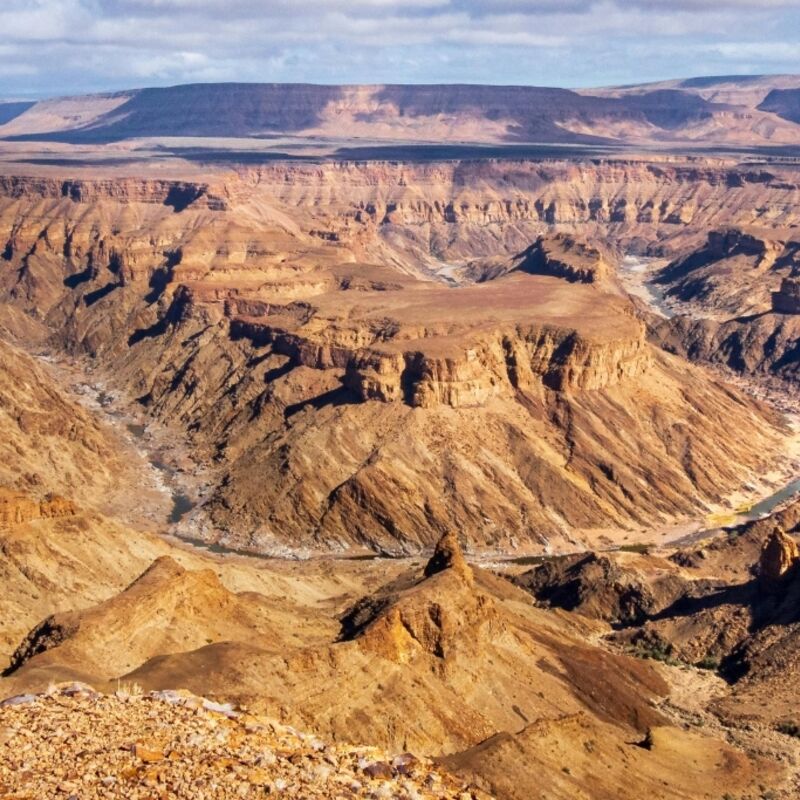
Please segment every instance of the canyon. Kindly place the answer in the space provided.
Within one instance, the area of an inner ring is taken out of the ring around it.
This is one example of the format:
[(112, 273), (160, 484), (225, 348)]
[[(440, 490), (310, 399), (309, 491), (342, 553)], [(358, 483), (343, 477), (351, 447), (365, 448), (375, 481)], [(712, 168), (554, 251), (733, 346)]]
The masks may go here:
[[(61, 791), (20, 761), (22, 738), (51, 759), (44, 733), (68, 712), (88, 738), (87, 718), (126, 742), (123, 757), (101, 747), (80, 776), (54, 756), (53, 769), (82, 792), (167, 790), (192, 770), (248, 796), (266, 784), (295, 796), (338, 796), (340, 777), (354, 796), (497, 798), (792, 798), (799, 786), (795, 698), (800, 448), (796, 398), (800, 332), (800, 179), (791, 93), (800, 80), (784, 77), (570, 91), (482, 87), (189, 86), (0, 106), (0, 446), (0, 697), (0, 792)], [(169, 737), (142, 720), (170, 718), (188, 738)], [(278, 754), (269, 764), (254, 755), (255, 741)]]
[[(614, 254), (639, 249), (664, 255), (692, 244), (727, 211), (742, 224), (761, 209), (772, 225), (789, 226), (798, 190), (789, 167), (768, 175), (728, 164), (697, 166), (612, 161), (544, 164), (494, 162), (438, 165), (349, 164), (209, 172), (205, 184), (163, 179), (73, 179), (10, 176), (2, 180), (5, 326), (40, 346), (91, 358), (117, 392), (136, 399), (152, 420), (176, 422), (217, 484), (193, 515), (192, 537), (263, 553), (365, 547), (397, 555), (430, 546), (453, 523), (470, 532), (471, 545), (486, 552), (568, 549), (609, 529), (663, 524), (715, 504), (769, 466), (767, 457), (784, 435), (779, 417), (647, 343), (647, 328), (614, 279)], [(590, 282), (563, 266), (593, 261)], [(606, 252), (591, 255), (601, 229)], [(452, 265), (448, 281), (437, 277), (442, 262)], [(741, 436), (723, 434), (733, 421)]]

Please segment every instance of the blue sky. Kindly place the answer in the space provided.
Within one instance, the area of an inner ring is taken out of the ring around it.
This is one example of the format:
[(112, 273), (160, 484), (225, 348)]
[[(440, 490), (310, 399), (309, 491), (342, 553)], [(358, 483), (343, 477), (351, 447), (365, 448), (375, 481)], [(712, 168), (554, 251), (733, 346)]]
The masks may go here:
[(595, 86), (701, 75), (800, 72), (800, 0), (597, 0), (403, 0), (42, 0), (2, 0), (0, 14), (0, 97), (15, 99), (201, 81), (304, 81), (326, 83), (385, 83), (466, 82), (568, 86)]

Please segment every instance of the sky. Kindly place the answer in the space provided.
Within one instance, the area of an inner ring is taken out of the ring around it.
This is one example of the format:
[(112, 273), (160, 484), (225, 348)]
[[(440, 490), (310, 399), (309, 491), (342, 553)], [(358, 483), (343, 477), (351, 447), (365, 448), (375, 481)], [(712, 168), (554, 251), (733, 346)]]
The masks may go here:
[(9, 100), (196, 82), (239, 81), (341, 83), (486, 83), (574, 87), (604, 86), (692, 76), (800, 72), (800, 0), (440, 0), (95, 0), (0, 0), (0, 97)]

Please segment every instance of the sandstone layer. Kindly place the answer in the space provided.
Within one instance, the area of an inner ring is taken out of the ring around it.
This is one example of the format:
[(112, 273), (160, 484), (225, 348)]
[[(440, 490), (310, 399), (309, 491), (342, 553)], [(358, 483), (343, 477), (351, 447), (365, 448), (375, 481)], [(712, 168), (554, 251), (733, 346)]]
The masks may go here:
[[(621, 163), (542, 164), (485, 162), (460, 165), (285, 165), (236, 176), (213, 174), (202, 184), (161, 180), (4, 179), (1, 229), (6, 239), (2, 287), (10, 330), (28, 323), (46, 343), (91, 356), (122, 393), (138, 398), (148, 413), (188, 434), (198, 455), (215, 463), (222, 477), (197, 516), (193, 534), (251, 550), (365, 546), (398, 554), (430, 544), (452, 523), (469, 531), (473, 546), (487, 550), (565, 548), (585, 529), (643, 524), (691, 513), (740, 485), (744, 476), (763, 467), (781, 437), (778, 417), (648, 346), (643, 327), (608, 273), (612, 255), (644, 234), (669, 241), (718, 214), (755, 208), (745, 197), (755, 191), (789, 199), (798, 192), (787, 177), (729, 168)], [(531, 232), (556, 226), (572, 230), (571, 238), (551, 238), (544, 269), (521, 257), (525, 265), (478, 285), (454, 287), (432, 279), (446, 258), (506, 252)], [(598, 250), (577, 237), (602, 228), (611, 244)]]

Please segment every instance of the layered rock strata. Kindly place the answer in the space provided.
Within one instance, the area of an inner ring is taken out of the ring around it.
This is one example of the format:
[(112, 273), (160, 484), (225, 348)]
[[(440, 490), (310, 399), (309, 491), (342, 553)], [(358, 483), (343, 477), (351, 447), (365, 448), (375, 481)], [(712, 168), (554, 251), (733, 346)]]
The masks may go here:
[[(706, 187), (710, 195), (756, 191), (792, 197), (789, 177), (738, 169), (734, 190), (725, 167), (663, 164), (484, 162), (455, 165), (346, 164), (280, 165), (236, 176), (213, 174), (188, 195), (186, 184), (157, 181), (81, 182), (79, 191), (45, 179), (13, 179), (0, 203), (0, 239), (5, 239), (0, 284), (9, 331), (28, 324), (43, 341), (92, 357), (120, 393), (137, 398), (149, 414), (177, 425), (201, 459), (218, 464), (220, 477), (196, 515), (191, 534), (258, 551), (363, 546), (395, 553), (427, 547), (454, 524), (469, 532), (473, 544), (487, 549), (569, 547), (586, 529), (642, 524), (695, 512), (764, 464), (782, 437), (778, 418), (650, 348), (631, 304), (603, 279), (602, 259), (576, 238), (555, 238), (550, 249), (561, 265), (576, 264), (573, 276), (554, 268), (544, 275), (519, 268), (497, 279), (455, 288), (431, 279), (439, 257), (522, 251), (550, 225), (630, 239), (645, 231), (668, 240), (684, 223), (639, 212), (656, 195), (663, 210)], [(704, 197), (701, 217), (720, 210)]]
[(0, 527), (8, 527), (39, 519), (50, 519), (60, 517), (73, 516), (76, 512), (75, 504), (68, 500), (56, 495), (51, 495), (39, 500), (22, 493), (12, 491), (0, 486)]

